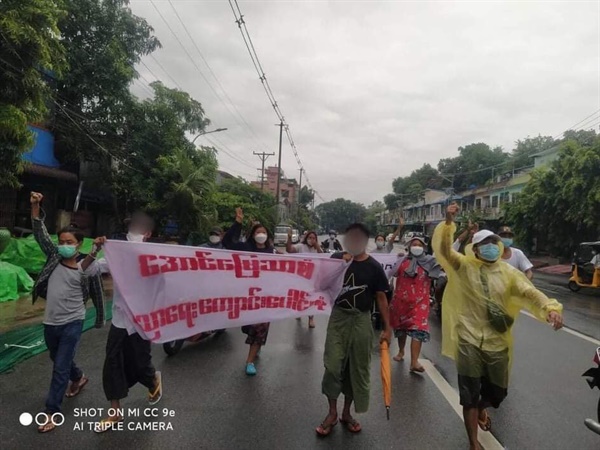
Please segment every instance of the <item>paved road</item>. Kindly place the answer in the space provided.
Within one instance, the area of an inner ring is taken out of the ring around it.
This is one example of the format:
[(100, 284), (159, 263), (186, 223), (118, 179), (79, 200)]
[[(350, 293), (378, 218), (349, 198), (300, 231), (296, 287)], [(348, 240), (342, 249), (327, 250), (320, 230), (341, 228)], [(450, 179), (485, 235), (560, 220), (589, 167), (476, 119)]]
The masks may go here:
[[(390, 422), (386, 421), (379, 379), (379, 360), (375, 351), (372, 363), (373, 388), (371, 410), (360, 417), (364, 430), (360, 435), (351, 435), (338, 427), (327, 440), (318, 439), (313, 429), (324, 417), (326, 404), (320, 392), (326, 317), (318, 317), (315, 331), (292, 319), (275, 323), (258, 364), (259, 376), (250, 379), (244, 375), (244, 363), (247, 349), (240, 329), (233, 329), (218, 338), (195, 344), (187, 344), (179, 355), (167, 358), (159, 345), (153, 348), (154, 363), (164, 373), (165, 395), (159, 406), (174, 412), (175, 417), (168, 419), (129, 418), (128, 423), (170, 422), (173, 431), (116, 431), (98, 435), (88, 430), (74, 431), (75, 423), (94, 419), (75, 419), (72, 415), (75, 408), (107, 408), (101, 389), (101, 370), (107, 329), (88, 331), (83, 337), (77, 360), (92, 380), (79, 397), (65, 401), (66, 424), (49, 435), (38, 435), (33, 426), (26, 427), (19, 424), (19, 413), (41, 411), (52, 368), (46, 352), (25, 362), (12, 373), (0, 377), (0, 442), (3, 449), (31, 449), (39, 447), (105, 449), (132, 447), (148, 449), (181, 448), (185, 449), (332, 448), (359, 449), (413, 448), (426, 449), (466, 449), (467, 443), (460, 417), (453, 408), (452, 397), (431, 380), (438, 370), (451, 387), (456, 388), (454, 364), (439, 355), (440, 333), (438, 320), (432, 319), (432, 342), (425, 346), (423, 356), (436, 365), (427, 376), (409, 375), (405, 363), (393, 363), (393, 404)], [(546, 325), (522, 314), (515, 328), (516, 349), (509, 397), (500, 410), (493, 412), (494, 438), (508, 449), (600, 449), (600, 438), (583, 427), (584, 417), (594, 415), (598, 393), (590, 390), (579, 375), (590, 366), (595, 343), (566, 332), (554, 332)], [(573, 315), (581, 314), (576, 327), (592, 329), (600, 325), (597, 319), (578, 310), (585, 307), (576, 300)], [(142, 411), (146, 406), (144, 389), (137, 386), (124, 406)]]

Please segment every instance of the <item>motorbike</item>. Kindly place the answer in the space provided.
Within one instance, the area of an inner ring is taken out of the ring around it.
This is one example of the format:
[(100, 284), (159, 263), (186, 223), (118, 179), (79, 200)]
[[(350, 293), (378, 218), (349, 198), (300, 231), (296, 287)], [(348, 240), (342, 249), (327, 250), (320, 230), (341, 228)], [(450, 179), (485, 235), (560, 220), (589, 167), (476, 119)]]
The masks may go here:
[(212, 336), (217, 337), (224, 333), (227, 330), (222, 329), (220, 330), (214, 330), (200, 333), (196, 335), (183, 339), (173, 341), (169, 342), (163, 344), (163, 349), (167, 355), (172, 356), (176, 355), (180, 351), (183, 346), (185, 342), (199, 342), (204, 340)]
[[(597, 367), (594, 367), (587, 370), (582, 376), (588, 377), (587, 381), (591, 389), (595, 387), (600, 388), (600, 347), (598, 347), (593, 360)], [(600, 399), (599, 397), (597, 408), (597, 421), (590, 418), (585, 420), (585, 425), (592, 431), (599, 435), (600, 435)]]

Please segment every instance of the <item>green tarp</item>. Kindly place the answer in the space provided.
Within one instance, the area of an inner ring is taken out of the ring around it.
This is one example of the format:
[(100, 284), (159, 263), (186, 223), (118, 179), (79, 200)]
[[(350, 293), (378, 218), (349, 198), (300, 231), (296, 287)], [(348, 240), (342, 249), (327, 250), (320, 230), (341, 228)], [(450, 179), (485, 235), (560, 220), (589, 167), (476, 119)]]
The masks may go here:
[[(0, 255), (0, 261), (7, 262), (24, 268), (27, 273), (32, 274), (37, 274), (41, 271), (46, 261), (46, 257), (32, 235), (26, 238), (11, 238), (7, 246)], [(92, 250), (93, 240), (89, 238), (85, 238), (81, 248), (81, 253), (88, 253)], [(58, 238), (53, 234), (50, 238), (58, 245)]]
[(33, 280), (23, 268), (7, 262), (0, 261), (0, 302), (13, 301), (30, 293), (34, 284)]
[[(37, 324), (19, 328), (5, 333), (0, 334), (0, 374), (11, 369), (18, 363), (47, 350), (44, 340), (44, 328), (43, 324)], [(96, 314), (95, 309), (92, 307), (87, 309), (86, 317), (83, 329), (86, 331), (94, 327)], [(112, 302), (106, 302), (105, 307), (105, 316), (107, 323), (105, 326), (111, 326), (108, 322), (112, 316)]]

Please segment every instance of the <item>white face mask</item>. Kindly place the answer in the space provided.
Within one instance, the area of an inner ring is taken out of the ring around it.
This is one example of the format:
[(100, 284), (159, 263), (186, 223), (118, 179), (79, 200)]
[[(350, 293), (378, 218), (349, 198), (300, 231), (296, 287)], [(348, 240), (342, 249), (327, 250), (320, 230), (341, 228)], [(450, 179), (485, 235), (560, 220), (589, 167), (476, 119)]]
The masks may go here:
[(382, 241), (376, 241), (376, 245), (378, 249), (379, 249), (383, 248), (385, 243)]
[(411, 246), (410, 249), (411, 254), (417, 257), (421, 256), (424, 252), (424, 248), (423, 247), (415, 246)]
[(127, 240), (131, 242), (144, 242), (145, 236), (142, 234), (141, 234), (129, 232), (127, 234)]
[(331, 241), (332, 240), (336, 239), (336, 235), (332, 234), (330, 236)]
[(210, 243), (214, 244), (218, 244), (221, 240), (220, 236), (212, 235), (208, 237), (210, 238), (209, 239)]
[(254, 236), (254, 240), (259, 244), (264, 244), (267, 240), (268, 237), (267, 234), (263, 233), (259, 233)]

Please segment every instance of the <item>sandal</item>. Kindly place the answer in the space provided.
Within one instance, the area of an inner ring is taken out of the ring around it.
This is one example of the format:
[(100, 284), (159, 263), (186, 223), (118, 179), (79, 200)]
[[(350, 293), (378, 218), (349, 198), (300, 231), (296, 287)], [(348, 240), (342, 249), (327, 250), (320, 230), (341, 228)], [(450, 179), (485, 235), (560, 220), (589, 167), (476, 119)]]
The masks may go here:
[(52, 431), (57, 427), (53, 422), (51, 419), (52, 414), (50, 413), (44, 413), (47, 420), (43, 425), (39, 425), (38, 428), (38, 432), (41, 433), (47, 433)]
[(316, 433), (320, 436), (325, 437), (329, 435), (337, 424), (338, 422), (337, 417), (335, 421), (325, 425), (325, 421), (319, 425), (316, 429)]
[(413, 373), (424, 373), (425, 371), (424, 367), (419, 365), (420, 366), (412, 367), (410, 368), (410, 372)]
[(486, 409), (482, 411), (486, 414), (485, 415), (484, 419), (481, 419), (481, 414), (478, 418), (478, 423), (480, 428), (484, 431), (488, 432), (490, 431), (492, 427), (492, 423), (491, 418), (488, 413)]
[(353, 418), (351, 418), (348, 420), (341, 419), (340, 422), (345, 426), (347, 430), (353, 433), (359, 433), (362, 429), (360, 423)]
[(157, 384), (154, 390), (155, 391), (149, 391), (148, 397), (148, 401), (150, 405), (154, 405), (156, 404), (161, 400), (162, 396), (162, 376), (160, 371), (156, 371), (155, 373), (156, 381), (157, 379)]
[(95, 424), (94, 429), (95, 433), (103, 433), (112, 429), (113, 429), (113, 424), (122, 422), (124, 421), (123, 417), (108, 417), (110, 418), (103, 419), (99, 422)]
[(72, 398), (78, 395), (85, 386), (89, 381), (89, 379), (84, 375), (82, 375), (82, 376), (79, 380), (74, 382), (72, 381), (68, 390), (65, 395), (68, 398)]

